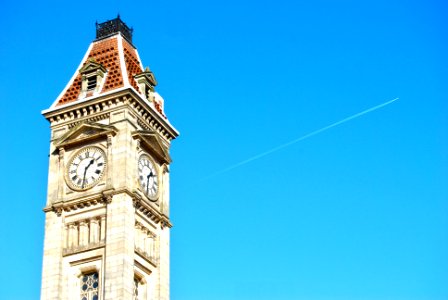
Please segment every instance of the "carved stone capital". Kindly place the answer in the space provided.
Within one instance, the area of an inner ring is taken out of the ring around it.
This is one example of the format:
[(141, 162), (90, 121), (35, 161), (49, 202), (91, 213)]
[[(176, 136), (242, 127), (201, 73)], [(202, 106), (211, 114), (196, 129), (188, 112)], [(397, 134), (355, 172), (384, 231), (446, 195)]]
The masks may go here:
[(112, 201), (112, 199), (114, 194), (113, 190), (107, 190), (102, 193), (102, 199), (103, 203), (107, 204), (106, 205), (111, 203)]
[(108, 148), (111, 147), (112, 143), (112, 134), (108, 134), (107, 137), (107, 146)]
[(162, 216), (162, 218), (160, 220), (160, 225), (161, 229), (164, 229), (165, 227), (170, 228), (173, 226), (172, 224), (166, 216)]
[(65, 151), (64, 147), (60, 147), (59, 150), (59, 159), (62, 161), (64, 158)]
[(106, 204), (110, 204), (112, 201), (112, 195), (106, 195), (108, 196), (103, 196), (103, 202)]
[(52, 209), (56, 214), (59, 218), (62, 214), (63, 210), (63, 205), (60, 203), (56, 204), (55, 203), (52, 207)]
[(89, 220), (90, 222), (90, 224), (98, 224), (100, 220), (97, 218), (93, 218)]
[(134, 195), (132, 197), (133, 206), (137, 209), (139, 209), (142, 205), (142, 199), (139, 195), (134, 192)]

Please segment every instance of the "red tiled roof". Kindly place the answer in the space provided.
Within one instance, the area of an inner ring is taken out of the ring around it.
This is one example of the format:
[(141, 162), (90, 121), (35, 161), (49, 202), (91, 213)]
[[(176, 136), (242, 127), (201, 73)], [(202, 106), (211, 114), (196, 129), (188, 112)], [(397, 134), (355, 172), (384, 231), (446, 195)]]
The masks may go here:
[(138, 87), (134, 77), (136, 75), (143, 72), (144, 71), (140, 68), (141, 64), (138, 58), (135, 48), (132, 47), (127, 41), (123, 39), (124, 58), (126, 65), (127, 72), (129, 82), (138, 92)]
[[(136, 50), (132, 45), (119, 35), (116, 35), (109, 38), (93, 42), (89, 52), (80, 66), (80, 69), (92, 60), (96, 63), (102, 65), (107, 71), (104, 84), (99, 94), (126, 86), (131, 86), (139, 93), (139, 88), (135, 80), (134, 76), (143, 72), (142, 65)], [(59, 97), (55, 106), (59, 106), (65, 104), (77, 101), (80, 97), (82, 79), (78, 69), (75, 78), (71, 81), (63, 94)], [(160, 114), (166, 118), (163, 112), (162, 103), (155, 102), (154, 107)], [(85, 96), (92, 96), (92, 91)], [(123, 66), (126, 70), (121, 70)], [(121, 48), (123, 53), (119, 52)]]
[[(118, 88), (123, 86), (123, 81), (119, 56), (117, 35), (115, 37), (108, 39), (98, 41), (94, 43), (87, 57), (83, 62), (82, 66), (86, 64), (88, 60), (93, 58), (96, 62), (104, 66), (108, 72), (105, 83), (101, 92), (103, 92)], [(75, 101), (77, 100), (81, 91), (81, 74), (78, 73), (74, 81), (62, 97), (58, 100), (57, 106)]]
[(118, 48), (118, 44), (117, 37), (113, 38), (104, 40), (98, 42), (94, 44), (88, 58), (89, 59), (93, 58), (96, 62), (102, 65), (106, 68), (108, 72), (105, 83), (101, 92), (107, 91), (121, 87), (124, 85), (122, 76), (122, 72), (120, 64), (120, 60)]

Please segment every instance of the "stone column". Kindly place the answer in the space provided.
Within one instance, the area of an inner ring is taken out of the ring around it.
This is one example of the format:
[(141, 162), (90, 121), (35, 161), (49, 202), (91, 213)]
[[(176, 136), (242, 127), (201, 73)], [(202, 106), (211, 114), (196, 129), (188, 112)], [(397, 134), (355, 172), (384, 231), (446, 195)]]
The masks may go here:
[(99, 220), (95, 218), (91, 218), (93, 219), (90, 219), (90, 225), (89, 238), (89, 242), (92, 243), (98, 243), (99, 241)]
[(65, 191), (64, 175), (65, 173), (65, 157), (64, 159), (65, 154), (65, 150), (62, 146), (60, 149), (59, 147), (59, 166), (58, 189), (58, 199), (62, 199), (63, 195)]
[(168, 165), (164, 165), (163, 167), (162, 180), (162, 191), (161, 207), (162, 213), (168, 217), (169, 217), (170, 211), (170, 207), (169, 180), (169, 169)]
[(69, 226), (67, 223), (64, 227), (64, 248), (68, 248), (70, 247), (69, 242)]
[(114, 164), (113, 160), (112, 141), (112, 136), (113, 135), (109, 134), (107, 136), (107, 171), (106, 186), (107, 188), (111, 188), (113, 185), (113, 175), (114, 177), (113, 168), (113, 164)]
[(141, 249), (141, 245), (142, 233), (142, 226), (138, 223), (136, 223), (135, 226), (135, 248), (140, 249)]
[(71, 248), (73, 248), (78, 246), (78, 233), (77, 226), (75, 223), (71, 223), (67, 226), (69, 226), (68, 247)]
[(154, 243), (154, 238), (152, 233), (150, 232), (148, 232), (146, 236), (145, 243), (145, 251), (148, 255), (150, 257), (153, 259), (154, 249), (153, 251)]
[(100, 219), (100, 241), (104, 242), (105, 241), (106, 233), (106, 216), (101, 216)]
[(84, 220), (83, 220), (79, 222), (79, 245), (82, 246), (87, 246), (89, 243), (89, 230), (87, 222)]

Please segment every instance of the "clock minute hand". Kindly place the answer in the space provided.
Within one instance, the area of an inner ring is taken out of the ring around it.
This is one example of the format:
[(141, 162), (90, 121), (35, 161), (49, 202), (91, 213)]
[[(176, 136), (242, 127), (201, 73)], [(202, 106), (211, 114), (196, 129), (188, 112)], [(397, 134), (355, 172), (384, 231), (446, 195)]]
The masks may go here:
[(147, 193), (148, 195), (149, 191), (149, 178), (153, 176), (153, 175), (151, 170), (150, 174), (148, 174), (147, 178), (147, 182), (146, 186), (147, 188), (146, 187)]
[(93, 158), (85, 168), (83, 176), (83, 181), (82, 188), (84, 188), (85, 182), (86, 173), (88, 168), (94, 163), (94, 159)]
[(87, 170), (87, 168), (85, 168), (83, 176), (82, 187), (80, 188), (84, 188), (85, 183), (85, 179)]

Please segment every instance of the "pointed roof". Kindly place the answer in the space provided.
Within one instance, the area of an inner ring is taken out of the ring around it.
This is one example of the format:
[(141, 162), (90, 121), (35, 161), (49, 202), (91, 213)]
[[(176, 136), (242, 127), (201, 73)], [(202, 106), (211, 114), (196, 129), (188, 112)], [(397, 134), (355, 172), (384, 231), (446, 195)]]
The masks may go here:
[[(130, 30), (118, 17), (117, 19), (105, 22), (97, 25), (97, 39), (91, 43), (84, 57), (75, 73), (63, 91), (53, 104), (51, 108), (69, 104), (94, 95), (99, 97), (103, 94), (112, 92), (117, 89), (128, 88), (134, 89), (136, 93), (142, 95), (135, 79), (136, 75), (144, 73), (144, 69), (136, 48), (128, 40), (132, 40), (132, 36), (124, 36), (122, 31), (124, 27)], [(84, 95), (82, 93), (82, 72), (90, 67), (88, 66), (93, 64), (106, 70), (104, 81), (97, 93), (90, 92)], [(116, 22), (118, 29), (109, 31), (103, 34), (98, 32), (98, 26), (104, 24), (108, 25), (111, 22)], [(163, 103), (153, 103), (156, 110), (165, 118), (163, 111)]]

